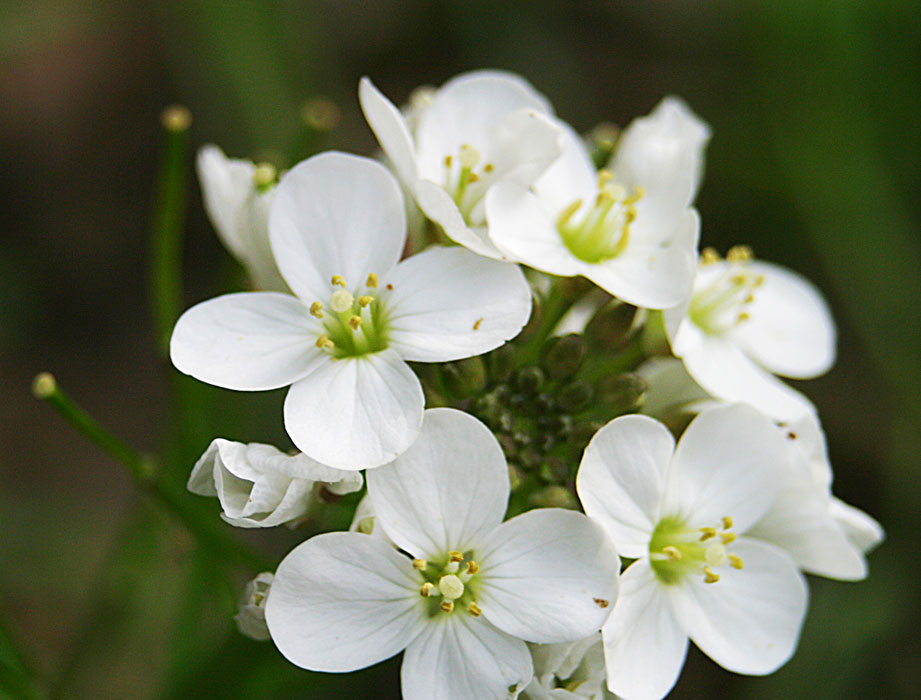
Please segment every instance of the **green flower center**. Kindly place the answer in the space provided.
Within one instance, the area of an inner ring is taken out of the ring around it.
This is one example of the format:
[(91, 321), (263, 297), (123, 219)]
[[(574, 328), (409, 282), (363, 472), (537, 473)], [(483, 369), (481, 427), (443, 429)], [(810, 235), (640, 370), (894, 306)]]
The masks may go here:
[[(727, 254), (727, 263), (726, 270), (702, 287), (694, 291), (688, 312), (690, 320), (708, 334), (721, 334), (750, 319), (747, 308), (754, 300), (754, 291), (764, 283), (764, 276), (753, 272), (748, 265), (752, 258), (751, 250), (744, 246), (734, 246)], [(701, 264), (705, 266), (720, 261), (719, 256), (711, 247), (701, 252)]]
[(464, 611), (477, 618), (483, 613), (476, 603), (479, 567), (472, 557), (473, 552), (450, 551), (442, 561), (414, 559), (411, 565), (422, 574), (423, 583), (420, 587), (420, 595), (429, 601), (428, 615), (451, 614), (457, 611)]
[(388, 284), (380, 290), (378, 276), (371, 272), (357, 296), (347, 289), (345, 278), (335, 274), (331, 280), (332, 291), (326, 304), (315, 300), (310, 306), (310, 314), (322, 321), (323, 331), (316, 341), (317, 347), (337, 358), (356, 357), (381, 351), (388, 347), (388, 316), (384, 301), (393, 286)]
[(495, 172), (495, 166), (488, 162), (478, 169), (482, 155), (473, 147), (464, 143), (460, 148), (456, 156), (451, 154), (445, 156), (443, 162), (445, 173), (443, 181), (445, 190), (449, 193), (456, 204), (468, 226), (476, 226), (485, 224), (485, 213), (483, 207), (483, 199)]
[(663, 518), (655, 529), (649, 544), (650, 564), (656, 576), (664, 585), (675, 585), (685, 576), (703, 574), (705, 583), (717, 583), (721, 577), (715, 570), (725, 565), (741, 570), (744, 565), (742, 559), (726, 549), (736, 540), (736, 534), (730, 531), (733, 524), (732, 517), (724, 516), (719, 527), (691, 528), (684, 522), (674, 517)]
[(636, 186), (632, 194), (628, 194), (624, 187), (613, 181), (613, 174), (603, 169), (599, 174), (599, 191), (592, 206), (586, 207), (582, 199), (577, 199), (564, 208), (557, 220), (557, 229), (565, 246), (578, 259), (593, 264), (617, 257), (627, 247), (630, 237), (630, 227), (638, 214), (635, 205), (644, 195), (642, 187)]

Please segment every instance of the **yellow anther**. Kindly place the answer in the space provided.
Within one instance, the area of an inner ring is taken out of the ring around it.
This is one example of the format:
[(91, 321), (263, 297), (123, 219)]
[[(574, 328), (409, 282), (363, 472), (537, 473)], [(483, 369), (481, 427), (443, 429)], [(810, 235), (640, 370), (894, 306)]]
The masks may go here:
[(449, 561), (454, 562), (462, 562), (464, 558), (463, 553), (455, 550), (453, 550), (448, 553), (449, 555)]
[(746, 262), (751, 261), (754, 257), (752, 249), (746, 245), (736, 245), (729, 249), (725, 258), (730, 262)]
[(444, 166), (449, 169), (452, 165), (453, 161), (453, 157), (450, 155), (446, 155), (444, 159)]
[(606, 169), (598, 170), (598, 185), (599, 189), (603, 188), (606, 184), (614, 179), (614, 176), (612, 172)]
[(738, 315), (736, 322), (738, 323), (742, 323), (750, 319), (751, 318), (749, 313), (745, 312), (740, 312)]
[(477, 574), (479, 570), (479, 565), (474, 561), (472, 560), (467, 563), (466, 572), (470, 576)]
[(745, 275), (741, 274), (731, 276), (730, 280), (734, 285), (738, 286), (742, 286), (746, 283), (747, 279)]
[(321, 335), (316, 342), (316, 347), (323, 349), (330, 349), (334, 347), (334, 343), (329, 337), (325, 335)]
[(453, 612), (454, 608), (454, 600), (446, 600), (441, 602), (440, 609), (444, 612), (449, 613)]
[(459, 154), (459, 159), (462, 167), (465, 168), (471, 169), (479, 163), (480, 159), (480, 154), (477, 149), (467, 144), (463, 144), (460, 149)]
[(562, 227), (572, 216), (575, 213), (580, 209), (583, 203), (583, 199), (577, 199), (565, 207), (560, 214), (557, 220), (557, 226)]
[(482, 613), (481, 609), (476, 603), (472, 602), (468, 606), (468, 612), (474, 617), (479, 617)]
[(359, 297), (358, 302), (360, 307), (364, 308), (371, 304), (374, 300), (374, 297), (368, 295), (364, 295)]
[(347, 287), (343, 276), (339, 275), (333, 275), (331, 279), (331, 285), (337, 285), (344, 288)]
[(358, 315), (354, 315), (349, 318), (348, 323), (352, 329), (357, 331), (361, 325), (362, 319)]
[(758, 276), (755, 280), (754, 284), (754, 288), (757, 288), (761, 286), (765, 283), (765, 276), (763, 275), (758, 275)]
[(487, 173), (492, 173), (494, 170), (494, 165), (491, 163), (486, 163), (483, 168), (483, 171)]
[(716, 529), (712, 527), (704, 527), (699, 529), (702, 534), (699, 541), (705, 541), (711, 538), (716, 537), (717, 533)]
[(331, 309), (337, 313), (342, 313), (350, 309), (354, 302), (354, 298), (350, 292), (344, 289), (339, 289), (331, 294), (329, 304)]
[(673, 561), (677, 561), (681, 559), (682, 555), (679, 549), (673, 545), (669, 545), (662, 548), (662, 552), (667, 556), (669, 560)]
[(733, 554), (729, 554), (728, 557), (730, 565), (735, 569), (740, 570), (744, 568), (744, 561), (737, 555)]
[(263, 188), (268, 186), (274, 183), (277, 177), (277, 171), (275, 166), (269, 163), (261, 163), (253, 170), (253, 182), (256, 187)]
[(644, 188), (638, 184), (634, 189), (633, 194), (625, 198), (624, 201), (625, 204), (633, 204), (638, 201), (644, 196), (645, 192)]
[(319, 301), (315, 301), (310, 305), (309, 312), (310, 314), (318, 318), (324, 318), (323, 308), (323, 304)]
[(725, 544), (729, 544), (735, 541), (737, 537), (736, 533), (728, 532), (724, 532), (720, 534), (721, 541)]
[(637, 211), (636, 207), (631, 204), (626, 208), (625, 215), (626, 223), (629, 224), (636, 220), (637, 215)]
[(425, 582), (420, 588), (420, 594), (424, 597), (430, 597), (434, 591), (435, 587), (431, 582)]
[(749, 304), (753, 303), (754, 301), (754, 295), (750, 293), (745, 297), (744, 303)]
[(377, 288), (379, 283), (379, 279), (377, 274), (372, 272), (368, 276), (366, 282), (366, 287), (371, 288)]
[(703, 570), (705, 575), (704, 582), (710, 584), (718, 582), (720, 580), (720, 576), (714, 572), (709, 566), (705, 566)]
[(416, 569), (421, 571), (425, 571), (427, 566), (427, 561), (424, 559), (414, 558), (412, 561), (412, 566)]
[(479, 177), (476, 173), (472, 173), (468, 176), (467, 180), (467, 184), (471, 184), (479, 181)]
[(733, 520), (731, 516), (722, 516), (721, 520), (723, 528), (727, 530), (733, 527)]
[(718, 253), (715, 249), (711, 247), (707, 247), (701, 251), (700, 260), (702, 264), (711, 264), (719, 261), (720, 257)]

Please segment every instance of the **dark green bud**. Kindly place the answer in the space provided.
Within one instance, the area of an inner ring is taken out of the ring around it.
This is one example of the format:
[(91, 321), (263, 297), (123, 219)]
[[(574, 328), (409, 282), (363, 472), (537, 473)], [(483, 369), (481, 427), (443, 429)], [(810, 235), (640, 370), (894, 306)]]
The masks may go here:
[(594, 394), (594, 389), (591, 383), (579, 380), (570, 383), (562, 387), (558, 393), (558, 404), (561, 409), (570, 412), (577, 412), (587, 407), (592, 401)]
[(541, 365), (551, 379), (564, 379), (575, 373), (582, 363), (586, 353), (585, 342), (581, 335), (575, 333), (552, 338), (545, 344), (541, 361)]
[(529, 505), (536, 507), (558, 507), (570, 509), (578, 509), (578, 503), (574, 494), (568, 489), (559, 485), (550, 485), (533, 493), (528, 499)]
[(514, 367), (515, 353), (515, 347), (510, 343), (505, 343), (487, 355), (488, 371), (490, 379), (494, 382), (502, 382), (506, 380)]
[(590, 320), (585, 329), (585, 341), (589, 352), (593, 354), (608, 354), (626, 344), (634, 332), (633, 325), (637, 311), (637, 307), (615, 300), (601, 306)]
[(569, 467), (565, 460), (555, 456), (548, 456), (541, 464), (538, 471), (540, 478), (549, 483), (564, 484), (568, 481), (570, 474)]
[(627, 373), (618, 375), (612, 375), (605, 377), (598, 383), (596, 403), (602, 404), (612, 417), (637, 411), (643, 404), (648, 386), (643, 378), (635, 374)]
[(537, 415), (547, 415), (555, 410), (555, 403), (556, 403), (551, 395), (546, 393), (541, 393), (533, 399), (532, 411)]
[(467, 398), (484, 390), (487, 383), (486, 370), (484, 362), (479, 356), (446, 363), (441, 366), (442, 378), (445, 389), (456, 398)]
[(567, 442), (572, 446), (581, 449), (588, 443), (597, 431), (604, 425), (598, 421), (579, 422), (574, 424), (568, 435)]
[(525, 395), (532, 396), (538, 392), (542, 386), (544, 381), (544, 372), (537, 366), (532, 365), (523, 368), (518, 371), (515, 376), (515, 385), (517, 389)]

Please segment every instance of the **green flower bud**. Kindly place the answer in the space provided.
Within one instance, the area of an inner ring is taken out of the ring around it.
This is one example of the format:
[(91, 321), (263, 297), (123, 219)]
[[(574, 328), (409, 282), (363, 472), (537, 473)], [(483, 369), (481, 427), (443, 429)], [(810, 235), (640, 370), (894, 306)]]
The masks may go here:
[(633, 333), (633, 325), (637, 311), (637, 307), (615, 300), (599, 308), (587, 325), (585, 331), (585, 342), (590, 353), (609, 354), (614, 350), (624, 345), (629, 340)]
[(480, 356), (473, 357), (447, 363), (441, 366), (442, 378), (445, 389), (457, 398), (467, 398), (484, 390), (487, 383), (485, 364)]
[(506, 343), (501, 346), (487, 355), (488, 371), (490, 380), (494, 382), (502, 382), (506, 380), (514, 367), (515, 353), (515, 347), (510, 343)]
[(540, 367), (532, 365), (523, 368), (518, 371), (515, 376), (515, 385), (519, 391), (528, 396), (532, 396), (538, 393), (542, 386), (544, 381), (544, 374)]
[(586, 350), (583, 337), (578, 334), (570, 334), (553, 338), (545, 345), (541, 361), (541, 365), (551, 379), (564, 379), (575, 373), (579, 368), (585, 356)]
[(646, 381), (636, 374), (626, 373), (625, 374), (606, 376), (598, 383), (596, 403), (603, 405), (611, 413), (612, 417), (637, 411), (643, 404), (648, 387)]
[(558, 393), (558, 403), (559, 407), (568, 412), (577, 412), (587, 407), (592, 401), (594, 394), (594, 388), (592, 384), (588, 382), (579, 380), (570, 383), (562, 387)]

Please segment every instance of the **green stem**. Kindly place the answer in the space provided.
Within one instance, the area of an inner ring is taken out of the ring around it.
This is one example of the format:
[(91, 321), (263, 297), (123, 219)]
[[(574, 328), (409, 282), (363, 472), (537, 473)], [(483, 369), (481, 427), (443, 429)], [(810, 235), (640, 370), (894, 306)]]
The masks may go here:
[(261, 571), (274, 569), (274, 563), (261, 555), (245, 547), (221, 529), (219, 524), (209, 516), (205, 517), (185, 498), (185, 494), (160, 476), (154, 459), (139, 453), (111, 433), (93, 418), (59, 388), (55, 379), (50, 373), (41, 373), (34, 379), (33, 392), (36, 397), (46, 402), (77, 430), (127, 468), (136, 485), (145, 492), (150, 494), (165, 507), (194, 535), (206, 546), (224, 559)]
[(161, 120), (163, 128), (163, 144), (157, 180), (156, 202), (153, 221), (153, 245), (150, 281), (153, 312), (158, 347), (163, 357), (168, 358), (170, 334), (183, 306), (181, 276), (181, 243), (187, 203), (187, 135), (192, 117), (184, 107), (172, 106), (164, 110)]
[(539, 359), (542, 348), (559, 322), (571, 307), (575, 300), (568, 297), (560, 291), (559, 283), (554, 283), (548, 292), (542, 303), (540, 324), (522, 348), (518, 355), (518, 367), (536, 363)]

